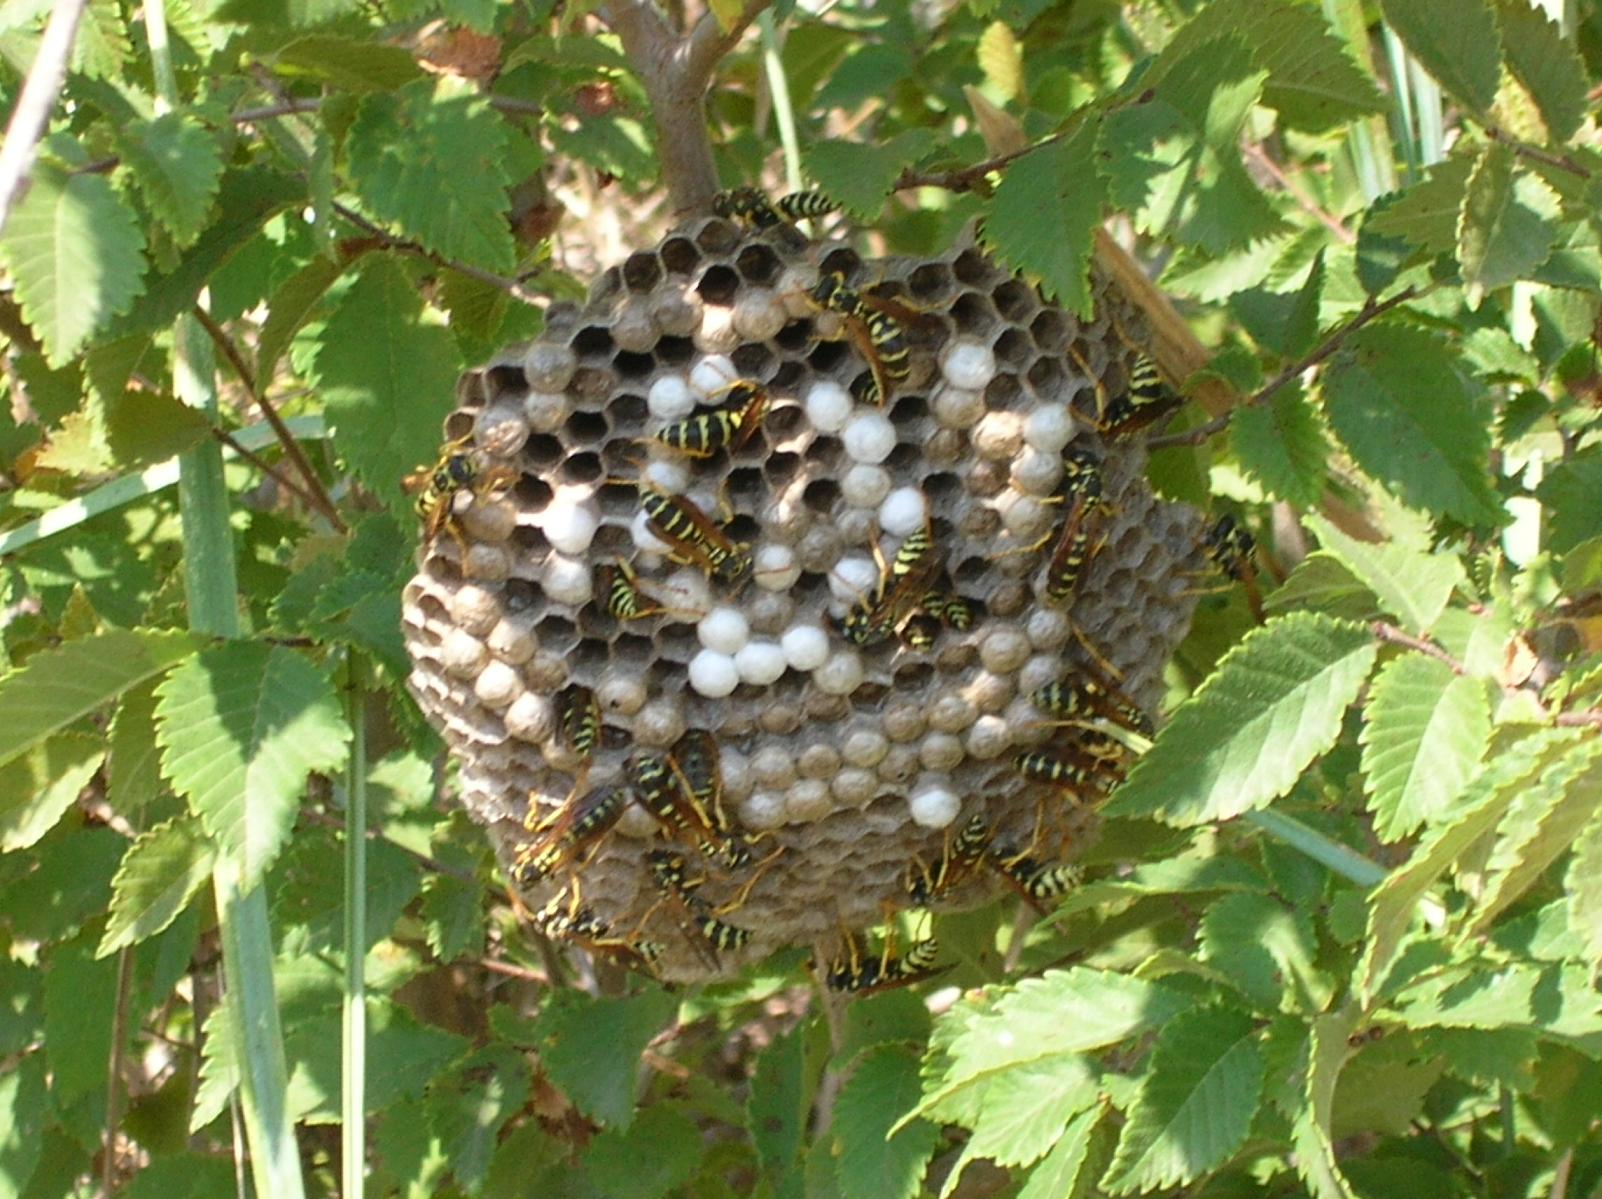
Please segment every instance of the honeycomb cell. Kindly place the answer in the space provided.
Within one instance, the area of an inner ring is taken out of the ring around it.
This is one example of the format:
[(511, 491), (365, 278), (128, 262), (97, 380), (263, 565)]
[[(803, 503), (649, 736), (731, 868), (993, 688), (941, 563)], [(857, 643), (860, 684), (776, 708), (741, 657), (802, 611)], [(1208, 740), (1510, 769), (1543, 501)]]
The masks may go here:
[(621, 273), (624, 284), (630, 291), (648, 294), (658, 287), (663, 277), (663, 267), (656, 253), (641, 251), (630, 255), (622, 265)]
[(929, 308), (945, 299), (955, 287), (955, 278), (951, 269), (944, 263), (933, 262), (920, 265), (910, 272), (907, 278), (907, 284), (910, 295), (920, 304)]
[(687, 237), (671, 236), (663, 242), (659, 251), (659, 258), (664, 268), (671, 274), (688, 275), (694, 270), (701, 260), (701, 254), (694, 241)]
[(1052, 309), (1046, 309), (1038, 314), (1028, 327), (1037, 346), (1048, 354), (1060, 356), (1071, 340), (1073, 328), (1072, 320), (1062, 312)]
[(609, 358), (616, 347), (610, 329), (599, 325), (589, 325), (579, 330), (573, 337), (570, 343), (572, 349), (580, 360), (596, 360)]
[(961, 294), (951, 307), (950, 314), (962, 334), (972, 337), (985, 337), (992, 333), (1001, 321), (989, 297), (980, 292), (969, 291)]
[(1016, 326), (1025, 325), (1034, 316), (1038, 303), (1033, 289), (1019, 279), (1010, 279), (993, 288), (991, 294), (997, 310), (1004, 320)]
[(765, 287), (776, 279), (782, 269), (782, 261), (772, 247), (761, 243), (753, 243), (741, 249), (735, 259), (735, 268), (746, 283)]
[(695, 237), (695, 244), (710, 256), (725, 256), (734, 251), (741, 241), (740, 231), (734, 226), (721, 220), (713, 220), (707, 222)]
[(707, 267), (696, 286), (696, 291), (707, 304), (726, 306), (732, 304), (740, 289), (740, 279), (738, 273), (732, 268), (718, 263)]

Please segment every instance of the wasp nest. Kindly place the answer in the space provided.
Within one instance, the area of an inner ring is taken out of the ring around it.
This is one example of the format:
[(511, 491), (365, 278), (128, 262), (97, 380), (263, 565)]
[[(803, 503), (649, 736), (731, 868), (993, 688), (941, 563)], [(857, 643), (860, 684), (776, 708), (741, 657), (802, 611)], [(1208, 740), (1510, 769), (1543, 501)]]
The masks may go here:
[[(1044, 863), (1068, 856), (1094, 823), (1090, 791), (1020, 772), (1017, 757), (1079, 737), (1030, 700), (1043, 687), (1092, 672), (1148, 713), (1161, 698), (1161, 670), (1187, 629), (1201, 556), (1199, 514), (1153, 497), (1143, 478), (1144, 450), (1097, 433), (1108, 397), (1129, 393), (1138, 364), (1139, 320), (1100, 284), (1095, 320), (1077, 321), (970, 245), (929, 260), (862, 260), (842, 242), (807, 242), (788, 224), (756, 232), (716, 216), (692, 223), (605, 273), (582, 308), (553, 305), (545, 334), (522, 354), (465, 376), (446, 431), (480, 483), (444, 493), (449, 527), (429, 540), (403, 601), (413, 692), (459, 758), (462, 801), (491, 832), (512, 877), (525, 879), (532, 827), (556, 828), (583, 797), (621, 791), (618, 823), (524, 891), (555, 933), (607, 947), (634, 946), (667, 979), (710, 978), (787, 944), (831, 944), (907, 905), (910, 864), (936, 866), (976, 815), (992, 839)], [(636, 790), (641, 763), (672, 763), (675, 747), (708, 732), (720, 762), (722, 831), (751, 850), (732, 866), (681, 835), (669, 843)], [(871, 405), (874, 352), (860, 322), (810, 297), (821, 277), (896, 301), (907, 355), (883, 405)], [(850, 617), (883, 599), (903, 545), (922, 534), (936, 563), (927, 610), (897, 609), (898, 629), (849, 638)], [(662, 444), (662, 429), (754, 393), (766, 396), (729, 444), (702, 458)], [(686, 502), (739, 557), (726, 572), (665, 532), (641, 507), (649, 497)], [(1051, 568), (1070, 509), (1083, 515), (1088, 545), (1072, 593), (1052, 595)], [(1064, 490), (1076, 453), (1099, 461), (1103, 506), (1086, 514)], [(973, 869), (939, 887), (939, 903), (972, 904), (1005, 883), (1001, 870)], [(693, 864), (665, 894), (665, 846)], [(939, 597), (958, 602), (942, 620)]]

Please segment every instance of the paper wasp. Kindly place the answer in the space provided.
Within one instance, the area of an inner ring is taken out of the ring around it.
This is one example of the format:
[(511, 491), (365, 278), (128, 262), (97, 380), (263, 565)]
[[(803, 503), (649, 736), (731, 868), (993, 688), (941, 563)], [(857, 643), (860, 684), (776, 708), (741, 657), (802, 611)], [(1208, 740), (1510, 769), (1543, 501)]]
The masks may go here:
[(685, 419), (668, 424), (654, 434), (653, 439), (660, 444), (694, 459), (708, 458), (727, 445), (732, 451), (741, 448), (755, 432), (769, 403), (769, 393), (763, 385), (748, 379), (739, 379), (725, 388), (730, 397), (724, 404), (699, 410)]
[[(704, 844), (700, 847), (715, 861), (732, 871), (751, 864), (754, 855), (752, 839), (733, 827), (723, 803), (721, 761), (715, 737), (704, 729), (690, 729), (682, 736), (669, 753), (667, 761), (697, 811), (707, 817), (716, 839), (709, 852)], [(756, 880), (753, 876), (745, 890)]]
[(773, 202), (758, 188), (746, 186), (718, 192), (713, 198), (712, 207), (715, 214), (726, 219), (738, 219), (758, 229), (767, 229), (786, 222), (827, 215), (838, 209), (838, 204), (814, 189), (790, 193)]
[(751, 930), (728, 924), (712, 913), (696, 893), (706, 880), (688, 875), (684, 857), (675, 851), (659, 848), (646, 853), (653, 877), (665, 898), (681, 906), (697, 933), (716, 950), (737, 951), (749, 943)]
[(1260, 591), (1258, 587), (1253, 558), (1256, 546), (1254, 537), (1229, 514), (1223, 514), (1203, 535), (1202, 546), (1209, 559), (1229, 580), (1242, 583), (1245, 589), (1248, 605), (1259, 624), (1264, 620)]
[(907, 869), (906, 890), (913, 906), (924, 907), (942, 895), (973, 870), (983, 859), (991, 838), (991, 831), (982, 816), (972, 815), (953, 839), (949, 834), (940, 859), (932, 870), (919, 858), (914, 858)]
[(887, 936), (881, 954), (877, 957), (864, 958), (854, 935), (847, 931), (844, 938), (845, 953), (827, 963), (824, 972), (825, 985), (831, 990), (844, 993), (865, 994), (909, 984), (942, 972), (934, 967), (939, 948), (937, 940), (932, 937), (916, 942), (900, 957), (893, 952), (893, 940)]
[(673, 495), (644, 483), (637, 483), (637, 489), (641, 508), (653, 533), (673, 547), (679, 560), (699, 567), (711, 578), (734, 585), (748, 575), (753, 565), (748, 548), (730, 540), (723, 530), (692, 501), (686, 497)]
[(1044, 914), (1046, 901), (1060, 897), (1078, 885), (1082, 879), (1082, 871), (1075, 865), (1062, 863), (1054, 864), (1042, 863), (1028, 852), (1014, 853), (1005, 848), (993, 847), (989, 854), (991, 863), (1003, 877), (1032, 907)]
[[(518, 854), (513, 870), (515, 882), (525, 887), (535, 884), (576, 859), (579, 854), (605, 836), (616, 824), (633, 797), (624, 787), (604, 787), (569, 802), (530, 828), (535, 840)], [(530, 816), (535, 811), (531, 803)]]
[(605, 610), (618, 621), (623, 622), (645, 618), (662, 613), (665, 609), (659, 606), (649, 606), (639, 587), (638, 578), (631, 565), (620, 556), (613, 564), (603, 564), (598, 568), (599, 592), (604, 598)]
[(444, 444), (440, 458), (431, 466), (421, 467), (402, 478), (401, 485), (405, 492), (415, 496), (414, 509), (423, 525), (422, 542), (426, 549), (441, 532), (449, 531), (459, 548), (465, 552), (460, 531), (455, 522), (454, 505), (456, 495), (463, 490), (471, 490), (475, 496), (482, 485), (490, 495), (505, 490), (516, 478), (515, 469), (502, 465), (482, 472), (468, 451), (472, 438), (468, 435)]
[(1146, 427), (1177, 409), (1185, 398), (1163, 379), (1155, 363), (1147, 354), (1140, 353), (1131, 368), (1127, 385), (1119, 395), (1109, 398), (1102, 395), (1097, 421), (1098, 431), (1110, 439), (1118, 440)]
[(847, 285), (843, 274), (835, 272), (823, 276), (807, 293), (809, 300), (822, 310), (835, 312), (844, 319), (848, 335), (870, 367), (872, 382), (863, 398), (874, 405), (883, 405), (891, 395), (892, 385), (906, 381), (911, 372), (910, 351), (901, 323), (887, 312), (880, 311), (861, 294)]
[(1150, 717), (1129, 699), (1089, 674), (1078, 674), (1069, 681), (1048, 684), (1032, 693), (1029, 699), (1035, 706), (1069, 724), (1079, 724), (1098, 717), (1147, 736), (1151, 735), (1153, 728)]
[(575, 755), (586, 760), (591, 757), (600, 740), (602, 719), (599, 704), (592, 690), (579, 684), (570, 684), (557, 693), (556, 702), (558, 722), (562, 744)]
[(856, 602), (840, 622), (840, 630), (847, 640), (862, 647), (873, 644), (898, 631), (922, 608), (943, 568), (943, 562), (934, 545), (932, 528), (926, 524), (903, 541), (892, 561), (886, 564), (875, 540), (872, 551), (879, 564), (879, 578), (873, 588)]

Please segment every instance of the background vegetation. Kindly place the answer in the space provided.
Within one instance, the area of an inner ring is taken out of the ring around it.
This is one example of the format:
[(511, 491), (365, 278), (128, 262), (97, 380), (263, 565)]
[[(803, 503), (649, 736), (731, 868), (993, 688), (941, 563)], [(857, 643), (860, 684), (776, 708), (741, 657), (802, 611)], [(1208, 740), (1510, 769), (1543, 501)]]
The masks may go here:
[[(38, 159), (22, 105), (0, 158), (3, 366), (0, 795), (0, 1196), (271, 1194), (704, 1196), (1117, 1195), (1602, 1196), (1602, 821), (1602, 447), (1596, 342), (1602, 166), (1594, 120), (1602, 19), (1593, 0), (1091, 0), (687, 7), (473, 0), (62, 0), (0, 7), (0, 82), (10, 109), (37, 62)], [(842, 203), (872, 249), (934, 250), (977, 216), (992, 251), (1080, 310), (1092, 261), (1120, 271), (1130, 250), (1179, 308), (1152, 307), (1162, 361), (1198, 401), (1159, 437), (1150, 472), (1164, 492), (1236, 514), (1258, 534), (1262, 625), (1241, 590), (1206, 598), (1171, 675), (1173, 716), (1112, 803), (1086, 886), (1033, 929), (999, 908), (941, 920), (954, 970), (926, 986), (825, 1009), (791, 954), (718, 988), (670, 994), (640, 978), (606, 992), (519, 923), (482, 840), (449, 803), (449, 764), (404, 694), (397, 605), (415, 534), (399, 478), (434, 453), (458, 371), (541, 327), (541, 311), (705, 197), (723, 183), (812, 181)]]

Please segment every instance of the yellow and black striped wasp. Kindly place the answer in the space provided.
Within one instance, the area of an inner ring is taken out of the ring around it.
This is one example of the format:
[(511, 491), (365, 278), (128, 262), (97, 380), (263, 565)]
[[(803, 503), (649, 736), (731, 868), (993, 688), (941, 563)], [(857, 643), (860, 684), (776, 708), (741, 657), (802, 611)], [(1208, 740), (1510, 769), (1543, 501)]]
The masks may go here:
[(591, 907), (578, 903), (576, 891), (565, 889), (556, 895), (540, 910), (532, 914), (533, 925), (543, 936), (577, 945), (582, 948), (614, 959), (627, 966), (655, 975), (662, 948), (656, 941), (615, 935), (609, 924), (600, 918)]
[(605, 609), (613, 618), (621, 622), (643, 619), (664, 612), (663, 607), (649, 603), (640, 589), (638, 577), (627, 560), (620, 557), (611, 564), (602, 564), (598, 569), (598, 592), (602, 596)]
[(1028, 850), (1017, 852), (1004, 846), (991, 846), (988, 856), (990, 863), (1010, 886), (1039, 913), (1046, 914), (1048, 901), (1059, 898), (1078, 885), (1082, 879), (1082, 871), (1075, 865), (1063, 863), (1043, 863)]
[(824, 984), (832, 991), (861, 995), (910, 984), (942, 973), (945, 968), (935, 968), (939, 950), (938, 941), (932, 936), (912, 944), (904, 955), (895, 955), (892, 939), (887, 936), (881, 953), (876, 957), (864, 957), (854, 934), (845, 931), (843, 953), (827, 963), (824, 969)]
[(932, 869), (920, 858), (915, 857), (909, 865), (906, 876), (906, 892), (913, 906), (925, 907), (943, 895), (975, 869), (983, 860), (991, 839), (991, 831), (983, 817), (977, 814), (968, 819), (954, 837), (949, 834), (940, 859)]
[[(674, 745), (667, 756), (667, 762), (690, 797), (697, 812), (705, 814), (712, 828), (714, 843), (711, 847), (701, 846), (711, 860), (730, 870), (742, 869), (753, 861), (754, 840), (734, 827), (723, 801), (721, 760), (715, 736), (704, 729), (689, 729)], [(754, 876), (741, 891), (740, 903), (758, 876)]]
[(720, 526), (709, 517), (689, 498), (668, 493), (641, 481), (636, 485), (640, 504), (652, 532), (672, 547), (674, 559), (701, 569), (709, 578), (733, 585), (745, 579), (751, 571), (752, 561), (748, 548), (731, 540)]
[(745, 186), (718, 192), (713, 198), (712, 207), (715, 214), (726, 219), (739, 220), (759, 230), (771, 228), (786, 222), (827, 215), (838, 209), (838, 204), (818, 191), (804, 190), (787, 194), (773, 202), (758, 188)]
[(1099, 412), (1096, 420), (1098, 431), (1110, 440), (1120, 440), (1152, 424), (1176, 410), (1183, 403), (1184, 397), (1164, 380), (1155, 362), (1144, 352), (1138, 354), (1131, 368), (1126, 386), (1118, 395), (1110, 397), (1098, 392)]
[(769, 402), (769, 393), (763, 385), (751, 379), (738, 379), (724, 389), (728, 397), (723, 404), (701, 408), (685, 419), (668, 424), (654, 434), (653, 439), (661, 445), (695, 459), (708, 458), (727, 445), (732, 451), (742, 448), (759, 426)]
[(1049, 684), (1030, 694), (1030, 700), (1035, 706), (1059, 719), (1063, 724), (1084, 724), (1097, 718), (1104, 719), (1148, 737), (1154, 732), (1151, 720), (1146, 713), (1114, 687), (1086, 672), (1074, 675), (1070, 680)]
[(1092, 516), (1104, 508), (1101, 458), (1090, 450), (1076, 447), (1063, 452), (1064, 479), (1056, 500), (1065, 504), (1066, 508), (1055, 546), (1048, 560), (1045, 573), (1044, 595), (1047, 603), (1060, 607), (1070, 606), (1076, 593), (1082, 567), (1092, 552)]
[(431, 466), (422, 466), (402, 479), (401, 486), (406, 493), (415, 496), (414, 509), (423, 525), (422, 542), (425, 549), (443, 532), (448, 531), (460, 550), (465, 552), (462, 536), (455, 517), (455, 498), (461, 491), (470, 490), (477, 498), (482, 488), (484, 495), (494, 495), (510, 487), (516, 478), (516, 470), (504, 464), (482, 471), (468, 450), (473, 438), (470, 434), (443, 444), (439, 459)]
[(1012, 764), (1015, 772), (1029, 780), (1072, 792), (1077, 796), (1085, 792), (1103, 793), (1122, 768), (1124, 749), (1113, 737), (1086, 729), (1073, 744), (1042, 750), (1025, 751), (1015, 755)]
[(848, 336), (869, 366), (872, 378), (865, 395), (859, 397), (872, 404), (882, 405), (891, 397), (893, 385), (905, 382), (911, 375), (910, 349), (900, 319), (880, 310), (861, 293), (849, 287), (842, 273), (833, 272), (823, 275), (807, 293), (808, 299), (821, 310), (833, 312), (843, 318)]
[[(901, 631), (923, 608), (944, 568), (942, 557), (935, 547), (932, 527), (926, 524), (905, 538), (892, 561), (885, 562), (875, 539), (872, 549), (879, 565), (879, 576), (874, 586), (847, 611), (838, 627), (847, 640), (858, 646), (871, 645)], [(915, 643), (934, 640), (932, 634), (920, 628)]]
[[(684, 856), (665, 847), (649, 850), (646, 856), (654, 880), (663, 896), (657, 907), (663, 902), (669, 903), (701, 940), (716, 951), (738, 951), (750, 943), (751, 930), (729, 924), (713, 912), (697, 893), (706, 879), (689, 875)], [(690, 939), (699, 953), (703, 948), (695, 936)], [(656, 910), (654, 906), (646, 915), (645, 920)], [(715, 954), (711, 964), (716, 965)]]
[[(532, 824), (530, 828), (533, 840), (518, 853), (513, 869), (514, 882), (529, 887), (571, 864), (588, 848), (598, 843), (618, 822), (633, 796), (624, 787), (602, 787), (576, 799), (569, 800), (554, 812)], [(532, 821), (537, 808), (531, 801), (529, 817)]]

